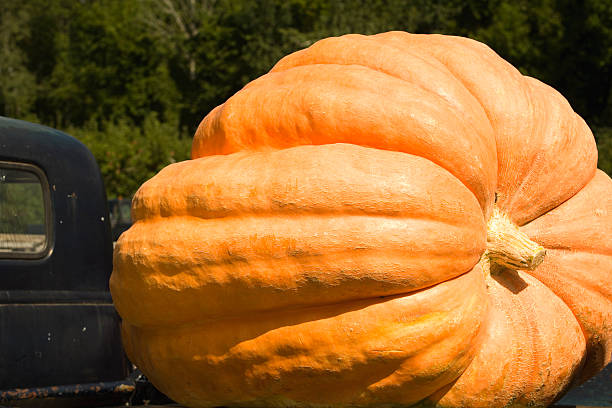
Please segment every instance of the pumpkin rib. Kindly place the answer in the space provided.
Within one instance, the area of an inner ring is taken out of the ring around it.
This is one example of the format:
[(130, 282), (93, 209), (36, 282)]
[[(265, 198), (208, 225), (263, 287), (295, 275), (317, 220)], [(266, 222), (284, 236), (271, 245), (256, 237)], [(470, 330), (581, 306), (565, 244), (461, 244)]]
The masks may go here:
[[(345, 144), (302, 146), (272, 152), (242, 153), (210, 157), (169, 165), (154, 178), (144, 184), (134, 197), (132, 209), (135, 222), (160, 216), (191, 216), (207, 219), (273, 214), (285, 215), (332, 214), (394, 216), (438, 220), (453, 225), (480, 224), (479, 228), (485, 228), (479, 204), (473, 194), (451, 173), (427, 159), (418, 156)], [(307, 183), (301, 180), (307, 176)]]
[[(526, 272), (533, 276), (549, 287), (551, 282), (555, 279), (563, 279), (566, 283), (575, 286), (579, 286), (583, 289), (591, 293), (600, 300), (608, 302), (612, 308), (612, 288), (603, 286), (598, 281), (587, 274), (581, 274), (579, 279), (568, 273), (560, 277), (558, 273), (554, 274), (547, 269), (550, 269), (545, 267), (540, 270)], [(558, 250), (555, 252), (551, 252), (549, 256), (559, 256), (560, 252), (562, 257), (567, 258), (577, 255), (574, 251)], [(575, 273), (581, 272), (579, 268), (563, 265), (563, 267)], [(606, 257), (609, 264), (612, 264), (612, 256), (608, 255)], [(561, 298), (566, 304), (568, 299)], [(582, 325), (584, 324), (577, 318), (578, 322)], [(586, 255), (591, 253), (583, 253)]]
[(562, 244), (552, 245), (548, 244), (543, 246), (547, 250), (553, 250), (562, 251), (570, 253), (581, 253), (586, 255), (589, 254), (598, 255), (608, 257), (612, 257), (612, 250), (608, 248), (586, 248), (588, 247), (580, 248), (576, 248), (568, 246)]
[[(262, 309), (270, 310), (302, 303), (309, 304), (334, 303), (339, 299), (354, 299), (408, 292), (451, 278), (471, 269), (478, 260), (484, 246), (484, 231), (449, 226), (442, 223), (411, 219), (386, 219), (385, 223), (380, 222), (381, 217), (357, 216), (326, 219), (317, 215), (308, 217), (302, 216), (287, 219), (283, 217), (235, 219), (233, 225), (227, 219), (213, 220), (195, 220), (179, 217), (134, 225), (128, 246), (120, 239), (114, 260), (118, 273), (111, 278), (111, 291), (120, 301), (115, 304), (121, 315), (140, 325), (180, 322)], [(351, 251), (360, 251), (360, 264), (340, 256), (348, 250), (344, 231), (353, 231), (356, 237)], [(142, 292), (151, 292), (145, 300), (122, 296), (136, 286)], [(173, 238), (180, 233), (192, 244), (177, 246)], [(398, 255), (396, 262), (385, 258), (389, 250)], [(363, 279), (378, 283), (379, 288), (363, 285)], [(428, 233), (429, 241), (419, 241), (414, 237)], [(239, 298), (229, 306), (224, 300), (228, 298)], [(316, 231), (328, 231), (328, 236), (317, 236)], [(375, 256), (369, 261), (365, 257), (374, 251)], [(181, 291), (180, 287), (190, 288), (190, 292)], [(330, 270), (336, 270), (338, 274), (330, 275)], [(340, 222), (339, 227), (334, 227), (334, 222)], [(260, 271), (250, 266), (261, 266)]]
[[(536, 218), (541, 216), (570, 199), (592, 180), (596, 173), (597, 152), (594, 146), (594, 139), (588, 130), (587, 141), (574, 137), (575, 143), (567, 143), (571, 136), (580, 133), (578, 127), (582, 120), (571, 108), (568, 102), (554, 89), (533, 78), (525, 77), (526, 82), (529, 86), (533, 98), (547, 101), (542, 104), (547, 110), (546, 131), (536, 132), (545, 135), (538, 140), (539, 147), (533, 160), (529, 161), (528, 169), (519, 185), (515, 188), (513, 196), (506, 205), (507, 210), (515, 214), (514, 205), (521, 197), (523, 190), (527, 190), (523, 195), (529, 197), (537, 196), (533, 190), (529, 191), (528, 186), (535, 178), (539, 183), (548, 174), (560, 172), (560, 168), (572, 168), (572, 187), (567, 181), (561, 185), (568, 191), (558, 192), (558, 180), (552, 179), (545, 185), (547, 205), (543, 205), (531, 200), (522, 205), (527, 206), (538, 210), (531, 210), (530, 218), (524, 217), (517, 219), (517, 225), (524, 225)], [(551, 149), (551, 137), (555, 142), (561, 138), (557, 135), (565, 135), (565, 143), (555, 143), (560, 147), (557, 149)], [(557, 160), (558, 155), (566, 150), (571, 150), (574, 154), (565, 157), (563, 161)], [(561, 124), (566, 123), (569, 128), (564, 132), (560, 131)], [(558, 105), (556, 114), (549, 112), (556, 108), (552, 101), (556, 101)], [(579, 166), (583, 161), (590, 161), (591, 166)], [(542, 162), (549, 163), (546, 167), (538, 167)], [(533, 117), (538, 113), (533, 103)], [(584, 171), (575, 170), (582, 167)], [(568, 117), (572, 118), (563, 120)]]
[[(372, 384), (407, 362), (414, 361), (413, 378), (405, 378), (403, 382), (419, 384), (425, 380), (431, 384), (447, 381), (451, 371), (462, 372), (474, 353), (481, 330), (481, 317), (486, 311), (485, 293), (481, 270), (477, 267), (472, 271), (420, 293), (347, 305), (318, 308), (299, 312), (289, 311), (268, 319), (246, 317), (241, 324), (223, 321), (205, 325), (181, 328), (141, 329), (124, 324), (124, 335), (137, 364), (151, 374), (151, 380), (162, 385), (161, 390), (181, 403), (192, 406), (230, 405), (251, 406), (266, 406), (275, 398), (310, 406), (320, 403), (348, 406), (390, 403), (384, 389), (363, 392)], [(422, 366), (418, 357), (422, 351), (437, 347), (439, 338), (456, 338), (457, 347), (439, 358), (440, 366)], [(164, 381), (159, 376), (170, 372), (180, 378), (190, 378), (189, 383)], [(467, 297), (460, 288), (471, 288)], [(422, 397), (417, 395), (412, 398), (419, 401)], [(396, 354), (392, 350), (404, 350)], [(179, 390), (186, 387), (188, 392)]]
[(325, 218), (332, 218), (340, 214), (352, 217), (375, 217), (381, 220), (403, 218), (417, 220), (434, 222), (450, 226), (459, 227), (466, 223), (459, 220), (442, 220), (435, 215), (422, 214), (418, 216), (412, 216), (408, 217), (408, 214), (394, 213), (385, 213), (364, 211), (360, 209), (345, 210), (341, 212), (336, 209), (325, 209), (313, 211), (292, 211), (290, 208), (283, 211), (256, 209), (250, 211), (246, 214), (236, 213), (208, 215), (209, 214), (199, 214), (179, 213), (172, 215), (166, 213), (154, 216), (141, 221), (149, 223), (158, 222), (162, 222), (166, 219), (183, 217), (187, 219), (198, 220), (226, 220), (230, 222), (247, 217), (260, 218), (268, 218), (272, 219), (285, 215), (297, 218), (301, 217), (306, 218), (314, 216)]
[[(506, 166), (507, 161), (499, 147), (499, 125), (495, 119), (500, 115), (493, 111), (491, 107), (496, 108), (495, 104), (488, 103), (479, 90), (480, 81), (469, 81), (467, 83), (463, 63), (454, 61), (454, 55), (460, 55), (459, 59), (464, 55), (468, 55), (479, 60), (482, 66), (488, 66), (489, 71), (495, 71), (494, 77), (496, 81), (500, 71), (505, 71), (504, 80), (490, 87), (494, 89), (498, 86), (512, 88), (512, 92), (520, 89), (526, 101), (525, 106), (530, 106), (531, 94), (521, 86), (524, 82), (523, 77), (516, 69), (501, 58), (492, 50), (484, 44), (467, 38), (434, 34), (430, 35), (410, 34), (398, 31), (394, 31), (375, 35), (383, 40), (389, 41), (407, 50), (412, 49), (418, 49), (424, 54), (430, 55), (445, 65), (454, 77), (463, 84), (482, 106), (493, 129), (496, 139), (498, 170), (498, 187), (496, 191), (496, 198), (503, 202), (505, 198), (505, 191), (499, 192), (499, 174), (504, 174), (508, 172), (515, 173), (513, 166)], [(486, 52), (472, 52), (475, 47)], [(430, 43), (434, 39), (439, 50)], [(462, 52), (457, 52), (455, 48), (461, 48)], [(520, 122), (532, 122), (524, 120)], [(506, 84), (511, 82), (515, 85)], [(508, 214), (513, 218), (513, 214)]]
[[(428, 214), (424, 213), (416, 215), (411, 214), (406, 211), (399, 211), (372, 209), (352, 208), (348, 209), (332, 208), (322, 208), (318, 209), (306, 208), (284, 208), (281, 206), (277, 208), (264, 209), (260, 208), (249, 209), (243, 213), (236, 211), (221, 212), (216, 214), (204, 213), (189, 213), (191, 209), (187, 208), (178, 209), (173, 215), (166, 212), (160, 213), (144, 218), (138, 218), (135, 222), (144, 222), (148, 223), (163, 222), (164, 219), (181, 218), (204, 221), (211, 220), (226, 220), (231, 223), (237, 220), (242, 220), (246, 217), (257, 218), (268, 218), (272, 219), (287, 216), (291, 216), (291, 218), (307, 218), (315, 216), (323, 218), (332, 218), (340, 215), (351, 217), (374, 217), (381, 220), (406, 219), (432, 222), (454, 227), (460, 227), (466, 225), (466, 220), (457, 217), (444, 219), (440, 214)], [(163, 195), (176, 193), (174, 191), (163, 191)], [(139, 212), (143, 212), (141, 208)]]
[[(408, 36), (413, 36), (419, 34), (410, 34), (399, 31), (393, 31), (374, 35), (372, 36), (383, 41), (391, 40), (391, 44), (399, 49), (409, 52), (414, 52), (417, 50), (423, 55), (427, 55), (439, 62), (444, 66), (457, 82), (461, 83), (465, 88), (478, 102), (483, 109), (486, 116), (492, 127), (493, 125), (492, 115), (485, 107), (481, 97), (465, 84), (465, 82), (458, 73), (454, 70), (452, 65), (445, 64), (445, 59), (441, 58), (438, 54), (431, 52), (430, 48), (425, 45), (417, 43), (408, 45), (411, 41), (406, 41)], [(394, 38), (397, 35), (405, 38), (401, 40)], [(454, 36), (443, 36), (446, 37), (456, 37)]]
[(612, 179), (602, 171), (598, 169), (594, 176), (584, 188), (570, 199), (533, 221), (521, 227), (529, 236), (541, 243), (544, 247), (554, 249), (570, 249), (574, 251), (580, 251), (598, 253), (605, 255), (612, 254), (612, 241), (607, 239), (609, 231), (607, 227), (612, 220)]
[[(273, 309), (249, 310), (249, 318), (257, 320), (264, 319), (272, 319), (280, 313), (307, 313), (314, 310), (335, 307), (344, 308), (356, 304), (374, 304), (417, 294), (426, 291), (439, 285), (461, 277), (471, 272), (471, 270), (469, 270), (449, 279), (438, 282), (432, 283), (428, 286), (401, 292), (394, 292), (386, 294), (374, 295), (367, 297), (352, 298), (326, 303), (318, 303), (286, 306)], [(204, 326), (221, 322), (225, 323), (236, 322), (238, 325), (243, 317), (238, 313), (234, 314), (218, 315), (208, 317), (201, 317), (197, 322), (191, 321), (180, 321), (174, 320), (170, 323), (164, 322), (153, 324), (141, 324), (130, 320), (130, 324), (133, 328), (145, 331), (151, 331), (169, 328), (176, 330), (186, 330), (190, 328)]]
[[(331, 67), (336, 67), (340, 68), (345, 67), (353, 67), (361, 69), (385, 76), (393, 80), (398, 80), (413, 87), (417, 88), (425, 93), (441, 99), (445, 103), (447, 108), (451, 108), (451, 110), (458, 109), (456, 105), (451, 103), (439, 94), (417, 82), (409, 80), (400, 76), (392, 74), (385, 70), (375, 69), (370, 66), (361, 64), (343, 64), (335, 62), (333, 63), (318, 63), (314, 64), (302, 65), (291, 68), (294, 69), (311, 69), (318, 66)], [(253, 90), (259, 87), (268, 87), (266, 81), (276, 74), (286, 73), (288, 70), (282, 71), (271, 71), (270, 74), (265, 75), (247, 84), (242, 90)], [(457, 118), (461, 118), (463, 112), (453, 112)], [(285, 87), (292, 89), (294, 84), (290, 82)], [(323, 78), (324, 82), (327, 82), (327, 78)], [(466, 125), (472, 126), (471, 122)], [(482, 140), (483, 144), (487, 140)]]
[[(412, 405), (423, 400), (424, 395), (429, 396), (444, 388), (461, 377), (465, 369), (460, 372), (447, 367), (443, 370), (447, 374), (442, 382), (437, 377), (435, 382), (429, 376), (418, 384), (418, 391), (410, 393), (398, 386), (397, 383), (401, 383), (403, 379), (412, 377), (415, 371), (419, 368), (429, 364), (429, 361), (440, 361), (440, 354), (453, 350), (459, 356), (463, 358), (467, 367), (472, 362), (475, 356), (470, 353), (471, 350), (465, 350), (463, 344), (457, 341), (453, 338), (438, 338), (432, 345), (429, 350), (420, 353), (418, 364), (407, 362), (401, 365), (395, 372), (373, 384), (367, 387), (367, 392), (372, 394), (386, 392), (387, 396), (385, 400), (392, 401), (396, 404), (408, 404)], [(486, 324), (483, 319), (480, 324), (478, 334), (471, 339), (475, 348), (481, 345), (484, 334)], [(474, 303), (476, 299), (472, 298), (472, 307), (476, 307)], [(439, 385), (444, 382), (444, 387)]]
[[(580, 384), (597, 373), (610, 362), (612, 347), (612, 324), (607, 322), (612, 322), (612, 294), (610, 288), (603, 287), (595, 282), (589, 280), (589, 275), (584, 273), (580, 275), (580, 279), (574, 278), (571, 273), (582, 272), (579, 268), (560, 265), (557, 261), (553, 264), (549, 261), (536, 270), (528, 272), (549, 288), (558, 297), (564, 302), (571, 311), (581, 328), (586, 344), (585, 363), (576, 377), (576, 383)], [(612, 257), (606, 256), (608, 260), (608, 267), (612, 266)], [(557, 251), (569, 255), (581, 255), (565, 251)], [(557, 256), (554, 251), (548, 256), (552, 259)], [(560, 269), (564, 269), (570, 273), (561, 273)]]
[[(314, 65), (295, 68), (261, 77), (259, 85), (247, 88), (231, 97), (213, 116), (208, 116), (199, 127), (193, 145), (194, 157), (220, 153), (225, 154), (241, 149), (251, 150), (254, 143), (271, 148), (285, 148), (301, 144), (351, 143), (379, 149), (400, 151), (426, 158), (451, 172), (476, 195), (483, 209), (492, 203), (496, 169), (488, 163), (495, 160), (494, 154), (489, 158), (489, 147), (482, 144), (482, 139), (470, 130), (462, 119), (456, 116), (454, 109), (435, 94), (426, 92), (404, 81), (362, 66)], [(218, 146), (224, 143), (221, 151), (210, 150), (211, 145)], [(254, 111), (242, 109), (245, 105), (258, 107)], [(349, 119), (351, 114), (356, 115), (360, 120)], [(292, 92), (299, 92), (299, 97), (291, 96)], [(444, 122), (438, 121), (440, 116), (446, 117)], [(386, 93), (385, 98), (380, 98), (380, 92)], [(261, 85), (265, 81), (272, 89)], [(388, 127), (381, 127), (379, 123), (387, 123)], [(308, 80), (308, 87), (300, 86)], [(208, 125), (219, 123), (215, 128)]]
[[(472, 272), (473, 268), (448, 279), (432, 283), (425, 286), (414, 289), (397, 292), (392, 292), (385, 294), (377, 294), (355, 298), (351, 298), (325, 303), (300, 304), (284, 306), (271, 309), (249, 310), (249, 319), (253, 319), (257, 320), (264, 319), (273, 319), (277, 314), (304, 313), (319, 309), (326, 309), (336, 307), (350, 309), (351, 305), (360, 304), (375, 304), (418, 294), (426, 291), (446, 282), (452, 281)], [(174, 320), (171, 322), (166, 322), (154, 324), (140, 324), (130, 321), (130, 325), (137, 329), (148, 330), (158, 330), (166, 328), (185, 330), (195, 327), (204, 326), (220, 322), (226, 323), (233, 322), (240, 322), (244, 315), (239, 313), (225, 315), (203, 316), (197, 321), (186, 321)]]
[[(216, 231), (217, 235), (209, 236), (210, 240), (218, 240), (218, 242), (208, 242), (211, 258), (231, 261), (237, 253), (250, 248), (263, 250), (255, 253), (259, 254), (272, 247), (264, 245), (258, 248), (259, 241), (272, 234), (284, 244), (292, 244), (283, 240), (290, 238), (296, 227), (302, 226), (300, 236), (310, 240), (309, 249), (298, 250), (284, 246), (278, 246), (283, 251), (292, 252), (296, 257), (310, 253), (317, 256), (324, 250), (337, 247), (343, 250), (353, 249), (378, 249), (378, 239), (383, 237), (389, 239), (388, 244), (395, 245), (402, 249), (406, 244), (400, 232), (415, 240), (415, 244), (435, 246), (428, 250), (445, 248), (438, 245), (443, 242), (448, 245), (445, 250), (454, 249), (456, 244), (462, 239), (473, 242), (470, 247), (462, 241), (460, 248), (468, 248), (481, 254), (484, 247), (484, 231), (467, 225), (457, 225), (439, 220), (403, 216), (335, 214), (325, 215), (316, 214), (299, 214), (288, 217), (274, 216), (240, 217), (231, 217), (207, 219), (185, 216), (151, 219), (136, 226), (135, 231), (144, 235), (150, 232), (156, 232), (151, 242), (159, 242), (165, 238), (171, 243), (174, 233), (189, 225), (192, 229), (189, 233), (206, 237), (210, 230)], [(361, 234), (358, 239), (343, 245), (333, 233), (341, 234), (346, 229), (359, 229)], [(441, 237), (445, 241), (423, 240), (413, 236), (418, 229), (434, 232), (446, 229)], [(245, 245), (238, 251), (232, 250), (228, 252), (213, 250), (212, 245), (223, 245), (228, 237), (235, 238), (236, 245)], [(150, 239), (147, 235), (130, 239), (129, 245), (148, 243)], [(324, 234), (317, 234), (321, 225), (328, 227)], [(324, 245), (314, 246), (322, 242), (324, 238), (328, 238)], [(247, 230), (238, 226), (247, 226), (253, 229)], [(201, 241), (196, 241), (194, 245), (200, 245)], [(256, 229), (269, 226), (269, 229)], [(386, 226), (385, 232), (380, 231)], [(428, 251), (427, 254), (436, 255)]]
[[(417, 89), (422, 92), (441, 99), (437, 94), (418, 85), (395, 76), (390, 75), (380, 71), (372, 69), (366, 66), (353, 64), (344, 66), (339, 64), (315, 64), (311, 66), (300, 66), (287, 71), (283, 71), (276, 75), (285, 74), (293, 74), (295, 70), (303, 70), (317, 68), (343, 68), (343, 67), (369, 71), (373, 74), (385, 76), (389, 79), (394, 80), (401, 81), (401, 83), (410, 85), (413, 89)], [(256, 83), (258, 84), (253, 84), (243, 89), (246, 91), (253, 91), (253, 92), (262, 88), (266, 89), (269, 85), (266, 83)], [(290, 82), (282, 85), (276, 84), (274, 86), (276, 91), (283, 89), (294, 91), (294, 84)], [(235, 101), (231, 98), (219, 107), (218, 113), (221, 118), (224, 109), (228, 109), (229, 104)], [(337, 84), (337, 81), (331, 80), (323, 75), (321, 82), (328, 82)], [(201, 148), (197, 147), (196, 154), (193, 158), (206, 157), (200, 154)], [(269, 80), (275, 74), (270, 74), (259, 78), (261, 80)], [(226, 150), (219, 152), (222, 154), (238, 151), (239, 150)], [(452, 104), (447, 104), (445, 108), (454, 108)], [(362, 145), (366, 147), (381, 148), (381, 147)], [(428, 105), (432, 107), (436, 104), (430, 102)], [(408, 151), (397, 150), (406, 153), (413, 154)], [(461, 119), (453, 112), (452, 116)], [(349, 142), (335, 142), (338, 143), (351, 143)], [(375, 91), (371, 89), (371, 93), (375, 93)], [(235, 105), (240, 105), (236, 101)], [(308, 84), (310, 85), (314, 87), (314, 84)], [(426, 100), (431, 98), (422, 98)], [(465, 134), (469, 132), (461, 132)], [(289, 145), (282, 147), (290, 147)]]
[[(410, 81), (406, 79), (396, 75), (394, 75), (389, 72), (384, 70), (376, 69), (370, 67), (366, 65), (358, 64), (350, 64), (328, 63), (323, 63), (319, 62), (315, 64), (299, 65), (301, 66), (324, 65), (354, 65), (367, 68), (377, 72), (385, 74), (398, 79), (403, 80), (409, 83), (418, 87), (426, 92), (430, 93), (436, 96), (441, 98), (447, 102), (450, 102), (439, 94), (414, 81)], [(489, 205), (485, 205), (483, 209), (485, 213), (485, 220), (487, 217)], [(444, 166), (440, 163), (427, 157), (425, 157), (434, 163), (444, 168)], [(467, 183), (463, 184), (478, 197), (477, 192), (473, 191)], [(484, 144), (486, 141), (481, 132), (476, 132), (481, 135), (482, 141)], [(457, 109), (457, 105), (449, 103), (449, 107), (450, 106)], [(456, 112), (460, 114), (464, 112)], [(465, 123), (471, 124), (471, 122), (467, 122)], [(488, 200), (490, 203), (491, 199)]]
[[(523, 272), (506, 270), (510, 272), (487, 277), (487, 285), (492, 303), (482, 346), (474, 359), (456, 382), (432, 395), (427, 401), (439, 408), (452, 407), (497, 408), (512, 406), (548, 406), (560, 394), (572, 384), (572, 380), (581, 368), (585, 344), (585, 340), (580, 326), (566, 304), (545, 285), (532, 276)], [(566, 338), (566, 342), (555, 342), (558, 337)], [(547, 318), (533, 318), (542, 314)], [(543, 365), (542, 360), (548, 361)]]
[[(321, 40), (309, 47), (286, 56), (276, 63), (270, 71), (272, 73), (282, 71), (300, 66), (320, 64), (355, 65), (364, 66), (409, 82), (437, 95), (458, 110), (460, 115), (467, 118), (472, 125), (481, 124), (483, 118), (489, 128), (477, 127), (478, 132), (485, 142), (494, 142), (493, 130), (486, 114), (480, 103), (456, 76), (442, 63), (428, 54), (418, 53), (398, 47), (395, 43), (388, 44), (372, 36), (348, 34), (338, 37), (333, 37)], [(413, 69), (422, 74), (428, 74), (431, 78), (423, 79), (418, 75), (411, 75)], [(388, 52), (391, 47), (397, 52), (392, 56), (386, 54), (379, 57), (379, 53)], [(465, 108), (470, 108), (482, 111), (482, 115), (473, 115), (470, 109)], [(461, 90), (473, 99), (473, 104), (461, 94)], [(446, 86), (441, 90), (441, 81)], [(458, 98), (466, 105), (459, 103)], [(485, 115), (482, 119), (477, 117)], [(355, 48), (359, 53), (355, 53)], [(411, 69), (406, 69), (408, 65)]]
[[(588, 274), (585, 274), (578, 280), (570, 275), (567, 278), (577, 283), (581, 284), (584, 288), (595, 292), (604, 299), (606, 299), (612, 304), (612, 286), (601, 286), (601, 282)], [(600, 259), (599, 257), (600, 253), (596, 252), (589, 252), (565, 250), (557, 251), (569, 257), (574, 256), (586, 256), (593, 255)], [(602, 257), (609, 263), (612, 264), (612, 254), (608, 254)]]
[[(358, 62), (348, 62), (338, 59), (338, 54), (332, 55), (317, 55), (318, 58), (325, 57), (330, 58), (329, 60), (325, 59), (315, 59), (315, 61), (289, 64), (285, 62), (287, 58), (291, 58), (294, 54), (290, 54), (278, 61), (269, 72), (271, 74), (282, 72), (298, 67), (302, 67), (318, 65), (358, 66), (367, 69), (398, 79), (417, 87), (426, 92), (434, 95), (443, 99), (443, 96), (417, 81), (418, 78), (400, 75), (400, 73), (384, 67), (380, 67), (376, 68), (369, 63), (372, 59)], [(260, 85), (262, 76), (246, 84), (246, 88)], [(410, 57), (417, 58), (425, 63), (432, 64), (426, 59), (421, 55), (409, 53)], [(328, 41), (334, 39), (354, 36), (349, 34), (349, 35), (321, 40), (317, 44), (323, 41)], [(455, 108), (461, 107), (448, 100), (444, 100)], [(364, 36), (363, 41), (372, 41), (372, 39)], [(300, 50), (297, 53), (309, 51), (310, 47), (306, 49)], [(400, 49), (391, 45), (385, 46), (391, 48)], [(434, 68), (438, 71), (438, 66)]]
[[(358, 63), (348, 64), (344, 64), (336, 62), (323, 63), (319, 62), (308, 64), (291, 66), (290, 68), (280, 67), (276, 67), (293, 54), (290, 54), (277, 63), (271, 70), (270, 73), (281, 72), (298, 67), (306, 67), (316, 65), (353, 65), (366, 68), (376, 72), (388, 75), (392, 77), (406, 82), (419, 88), (428, 93), (440, 98), (444, 101), (451, 107), (458, 110), (459, 106), (433, 90), (416, 81), (416, 78), (408, 79), (403, 76), (396, 74), (392, 74), (390, 71), (374, 68), (367, 64)], [(448, 72), (469, 94), (473, 96), (472, 94), (457, 77), (452, 74), (444, 64), (440, 63), (442, 67), (446, 68)], [(481, 130), (477, 132), (481, 137), (481, 142), (485, 143), (492, 141), (487, 139)], [(486, 203), (483, 207), (486, 219), (489, 213), (490, 203)], [(258, 81), (261, 77), (246, 85), (251, 86), (259, 85)], [(446, 167), (428, 157), (421, 156), (444, 168)], [(414, 54), (414, 56), (426, 62), (431, 62), (422, 57), (423, 55)], [(464, 182), (467, 188), (478, 197), (480, 196), (472, 190), (468, 184)], [(457, 112), (458, 118), (466, 114), (462, 111)], [(399, 50), (393, 43), (391, 46)], [(472, 122), (465, 122), (472, 125)], [(492, 196), (488, 201), (492, 201)], [(458, 178), (463, 182), (462, 178)], [(487, 122), (490, 122), (487, 117)], [(496, 152), (494, 155), (497, 158)], [(353, 36), (350, 34), (347, 36)], [(301, 50), (305, 51), (309, 49)], [(409, 54), (412, 55), (411, 51)], [(373, 38), (373, 36), (368, 38)]]
[[(490, 126), (493, 128), (492, 122), (488, 112), (479, 98), (464, 82), (448, 65), (444, 64), (444, 61), (434, 54), (426, 51), (427, 47), (420, 46), (406, 47), (402, 46), (399, 42), (393, 41), (390, 45), (404, 52), (410, 52), (416, 55), (426, 55), (430, 57), (441, 64), (455, 80), (458, 83), (475, 99), (485, 115)], [(378, 40), (382, 43), (384, 43), (384, 38), (381, 38), (380, 35), (373, 35), (372, 37)], [(403, 33), (398, 31), (397, 33)]]

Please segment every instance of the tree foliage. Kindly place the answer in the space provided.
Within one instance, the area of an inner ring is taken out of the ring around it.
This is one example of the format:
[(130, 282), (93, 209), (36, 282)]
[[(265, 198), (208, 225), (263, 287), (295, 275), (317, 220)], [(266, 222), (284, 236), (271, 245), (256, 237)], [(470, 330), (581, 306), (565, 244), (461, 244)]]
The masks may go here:
[(8, 116), (21, 117), (28, 117), (31, 111), (36, 91), (36, 84), (34, 76), (26, 66), (26, 55), (21, 45), (30, 37), (30, 31), (27, 24), (28, 14), (20, 8), (18, 4), (13, 2), (1, 2), (0, 7), (0, 112)]
[(391, 30), (462, 35), (483, 41), (526, 74), (536, 77), (558, 89), (594, 129), (600, 150), (600, 166), (608, 171), (612, 169), (612, 144), (610, 133), (612, 126), (612, 3), (606, 0), (544, 0), (537, 2), (522, 0), (368, 0), (263, 0), (255, 2), (243, 0), (60, 0), (50, 2), (40, 0), (0, 3), (0, 114), (39, 122), (65, 130), (80, 138), (92, 149), (102, 168), (109, 196), (130, 196), (141, 183), (170, 161), (187, 159), (191, 135), (203, 116), (251, 80), (267, 71), (285, 54), (308, 46), (321, 38), (355, 32), (367, 34)]
[(131, 197), (142, 183), (153, 176), (168, 164), (188, 158), (192, 141), (188, 138), (180, 138), (176, 136), (176, 124), (168, 122), (161, 122), (154, 112), (144, 119), (141, 125), (134, 125), (131, 121), (124, 119), (117, 121), (104, 121), (100, 124), (94, 120), (81, 127), (67, 128), (68, 133), (78, 138), (89, 147), (99, 163), (107, 188), (113, 197)]

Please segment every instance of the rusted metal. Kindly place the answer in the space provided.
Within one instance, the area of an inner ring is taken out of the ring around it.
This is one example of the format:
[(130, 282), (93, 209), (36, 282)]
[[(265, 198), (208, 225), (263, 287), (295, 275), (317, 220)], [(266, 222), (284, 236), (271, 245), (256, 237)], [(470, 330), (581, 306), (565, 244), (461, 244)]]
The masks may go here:
[(131, 394), (135, 389), (134, 381), (129, 380), (124, 381), (88, 383), (84, 384), (63, 385), (44, 387), (20, 388), (0, 391), (0, 403), (18, 400), (45, 398), (70, 397), (79, 396), (93, 396), (111, 394)]

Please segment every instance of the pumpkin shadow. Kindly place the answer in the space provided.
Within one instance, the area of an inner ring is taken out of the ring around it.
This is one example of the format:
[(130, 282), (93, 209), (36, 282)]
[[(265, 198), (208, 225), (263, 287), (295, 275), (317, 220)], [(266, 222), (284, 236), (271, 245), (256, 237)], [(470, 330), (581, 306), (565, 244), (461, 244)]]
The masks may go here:
[[(432, 290), (437, 290), (441, 293), (452, 293), (451, 287), (463, 287), (462, 283), (470, 279), (467, 273), (442, 282), (437, 283), (431, 286), (403, 293), (368, 298), (347, 300), (340, 302), (316, 306), (308, 305), (289, 307), (279, 310), (266, 310), (249, 314), (245, 316), (224, 318), (189, 327), (188, 324), (187, 330), (211, 334), (215, 336), (222, 332), (223, 342), (222, 352), (249, 341), (257, 339), (269, 333), (279, 330), (286, 331), (289, 336), (294, 336), (298, 327), (302, 329), (311, 325), (313, 329), (320, 330), (325, 326), (323, 322), (328, 321), (333, 324), (327, 327), (332, 330), (340, 325), (345, 326), (351, 333), (344, 333), (348, 338), (353, 336), (351, 325), (358, 332), (366, 330), (366, 323), (361, 320), (361, 312), (375, 307), (381, 314), (377, 321), (368, 321), (369, 329), (379, 326), (384, 326), (385, 317), (384, 313), (385, 303), (392, 304), (402, 304), (408, 309), (413, 308), (430, 298)], [(308, 335), (307, 329), (302, 334)], [(439, 298), (444, 298), (438, 293)], [(424, 319), (421, 317), (414, 320)], [(517, 274), (518, 279), (523, 282)]]
[[(216, 352), (223, 354), (234, 347), (258, 338), (268, 333), (281, 329), (289, 333), (299, 326), (304, 324), (320, 322), (364, 309), (379, 304), (388, 302), (398, 298), (409, 297), (419, 292), (413, 293), (348, 301), (340, 303), (318, 306), (314, 306), (287, 308), (283, 310), (267, 311), (252, 313), (247, 316), (228, 318), (186, 328), (188, 330), (206, 336), (210, 335), (223, 338), (222, 346)], [(210, 345), (214, 345), (216, 341), (205, 342)], [(216, 351), (210, 350), (215, 355)]]
[(527, 283), (519, 274), (517, 270), (512, 269), (497, 265), (491, 265), (491, 277), (497, 281), (500, 285), (504, 287), (510, 291), (514, 294), (517, 294), (528, 287)]

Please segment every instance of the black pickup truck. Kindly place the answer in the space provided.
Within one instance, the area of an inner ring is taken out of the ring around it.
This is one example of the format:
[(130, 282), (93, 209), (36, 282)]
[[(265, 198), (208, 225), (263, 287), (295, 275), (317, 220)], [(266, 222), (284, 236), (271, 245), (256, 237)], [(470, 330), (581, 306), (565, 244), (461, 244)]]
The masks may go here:
[(0, 117), (0, 406), (43, 406), (52, 402), (57, 406), (97, 406), (128, 401), (135, 389), (136, 376), (124, 354), (121, 342), (118, 316), (113, 306), (108, 284), (112, 268), (113, 241), (103, 181), (97, 164), (91, 152), (75, 138), (54, 129), (21, 121)]
[[(152, 399), (160, 403), (169, 401), (159, 394), (138, 375), (124, 355), (120, 337), (119, 318), (112, 304), (108, 284), (112, 268), (113, 239), (104, 187), (98, 166), (92, 154), (82, 143), (66, 134), (50, 128), (21, 121), (0, 117), (0, 406), (63, 407), (88, 407), (124, 404), (137, 405)], [(571, 392), (559, 402), (559, 406), (612, 406), (612, 367), (608, 366), (599, 376)]]

